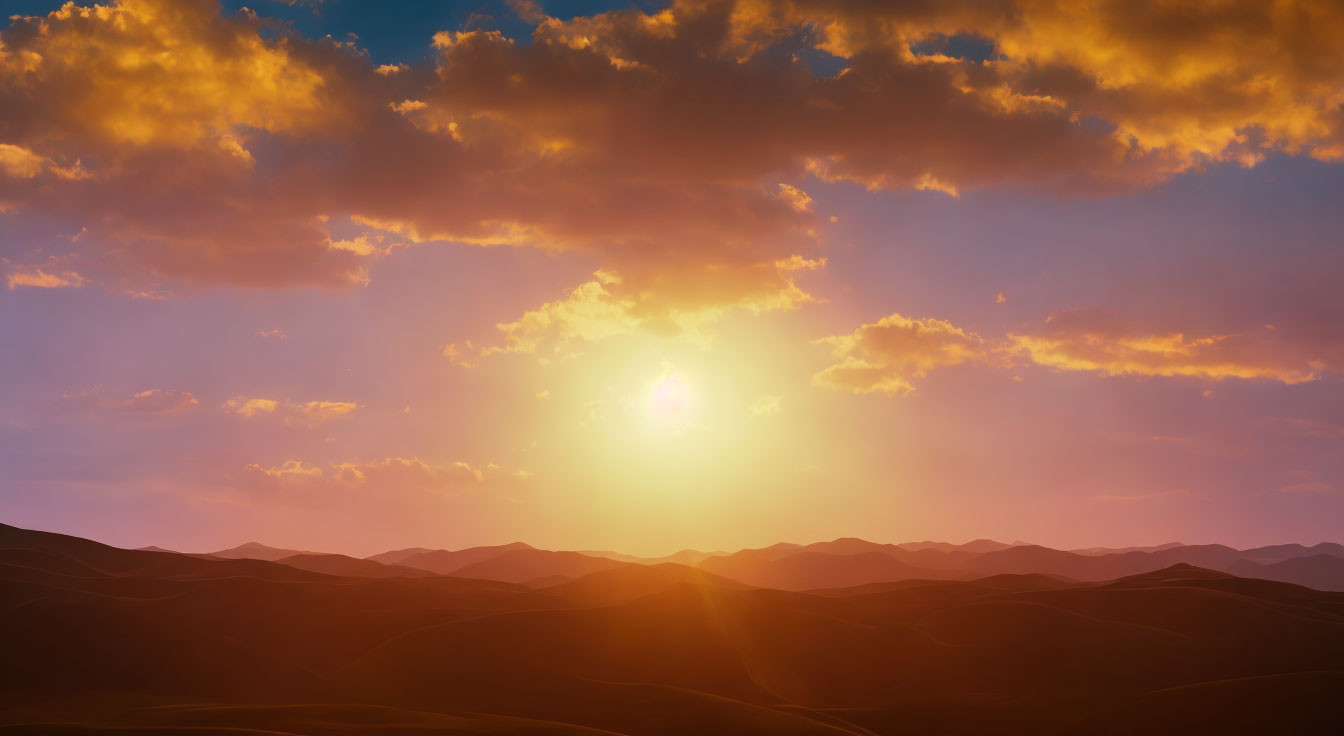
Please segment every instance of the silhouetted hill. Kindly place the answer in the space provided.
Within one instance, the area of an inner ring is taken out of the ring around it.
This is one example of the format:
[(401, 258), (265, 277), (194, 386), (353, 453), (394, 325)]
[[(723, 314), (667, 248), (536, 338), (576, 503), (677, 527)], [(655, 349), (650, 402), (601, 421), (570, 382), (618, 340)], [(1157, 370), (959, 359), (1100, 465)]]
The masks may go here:
[(1103, 547), (1095, 547), (1067, 550), (1070, 552), (1081, 555), (1094, 556), (1113, 554), (1119, 554), (1131, 552), (1150, 552), (1185, 546), (1182, 542), (1172, 542), (1158, 545), (1146, 546), (1134, 546), (1117, 548)]
[(398, 564), (407, 558), (415, 555), (435, 551), (429, 548), (419, 547), (412, 547), (403, 549), (384, 552), (366, 557), (365, 559), (371, 560), (385, 564)]
[(452, 575), (460, 577), (520, 583), (553, 576), (575, 578), (592, 573), (629, 564), (603, 558), (589, 556), (574, 552), (558, 552), (527, 548), (512, 550), (466, 566), (454, 569)]
[(517, 542), (504, 545), (476, 547), (453, 551), (447, 550), (434, 550), (412, 554), (400, 558), (397, 564), (429, 571), (442, 575), (450, 574), (463, 567), (487, 560), (505, 553), (518, 550), (529, 550), (534, 548), (524, 543)]
[[(612, 551), (569, 552), (565, 554), (645, 565), (666, 563), (691, 564), (750, 585), (798, 590), (817, 589), (913, 579), (976, 579), (997, 574), (1046, 574), (1077, 581), (1103, 581), (1160, 569), (1176, 564), (1189, 564), (1243, 576), (1302, 583), (1323, 589), (1344, 590), (1344, 574), (1333, 561), (1292, 562), (1321, 555), (1344, 560), (1344, 546), (1330, 542), (1308, 546), (1286, 543), (1240, 551), (1223, 545), (1185, 545), (1174, 543), (1144, 547), (1112, 548), (1096, 547), (1067, 551), (1020, 543), (1009, 544), (983, 539), (960, 545), (942, 542), (880, 544), (853, 537), (803, 545), (784, 543), (727, 554), (684, 550), (663, 558), (643, 558)], [(451, 551), (409, 548), (373, 555), (366, 560), (409, 567), (441, 575), (458, 575), (460, 570), (514, 551), (535, 549), (528, 544), (516, 543)], [(465, 575), (542, 586), (556, 585), (605, 567), (590, 564), (536, 564), (511, 570), (508, 565), (474, 567)], [(292, 552), (250, 542), (210, 556), (278, 560)], [(835, 561), (807, 556), (788, 562), (784, 561), (803, 553), (836, 556), (879, 554), (901, 563), (893, 566), (871, 558), (859, 558), (835, 567), (834, 576), (824, 572)], [(331, 567), (334, 574), (358, 574), (353, 566), (342, 571)], [(365, 576), (385, 574), (375, 568), (363, 568)], [(542, 574), (519, 578), (532, 570)]]
[(275, 561), (280, 564), (330, 575), (356, 577), (400, 577), (407, 578), (428, 577), (436, 574), (428, 571), (399, 565), (381, 563), (368, 559), (360, 559), (337, 554), (302, 554), (283, 558)]
[(179, 703), (130, 710), (109, 708), (93, 709), (96, 724), (65, 721), (45, 707), (10, 706), (10, 719), (24, 722), (8, 726), (0, 724), (0, 734), (7, 736), (246, 736), (460, 736), (498, 734), (525, 736), (611, 736), (610, 732), (573, 725), (497, 715), (474, 713), (444, 714), (371, 705), (239, 705)]
[(594, 557), (602, 557), (622, 562), (647, 565), (656, 565), (666, 563), (673, 563), (685, 565), (693, 565), (713, 555), (712, 554), (690, 549), (684, 549), (675, 553), (661, 557), (641, 557), (608, 550), (577, 550), (578, 553)]
[(894, 546), (910, 551), (935, 550), (945, 552), (961, 551), (962, 552), (981, 553), (995, 551), (1008, 548), (1015, 545), (987, 539), (977, 539), (967, 543), (961, 544), (927, 541), (902, 543)]
[(1231, 574), (1183, 563), (1178, 563), (1168, 567), (1128, 576), (1110, 581), (1110, 585), (1121, 585), (1148, 584), (1158, 582), (1223, 580), (1235, 577)]
[(1330, 554), (1318, 554), (1310, 556), (1290, 558), (1264, 566), (1259, 570), (1247, 570), (1247, 575), (1273, 580), (1289, 582), (1321, 590), (1344, 590), (1344, 558)]
[(0, 561), (19, 569), (27, 568), (40, 571), (73, 576), (93, 575), (98, 576), (188, 580), (233, 577), (250, 577), (295, 581), (321, 579), (318, 574), (251, 559), (215, 559), (201, 556), (116, 548), (77, 537), (22, 529), (0, 524)]
[[(1242, 552), (1222, 545), (1189, 545), (1146, 552), (1141, 551), (1100, 555), (1082, 555), (1036, 546), (1022, 546), (984, 554), (969, 561), (966, 567), (980, 574), (1041, 572), (1084, 581), (1102, 581), (1166, 568), (1178, 564), (1193, 565), (1243, 576), (1292, 582), (1310, 581), (1312, 587), (1331, 590), (1344, 590), (1344, 557), (1325, 554), (1289, 558), (1270, 565), (1264, 565), (1245, 558)], [(1288, 550), (1293, 546), (1283, 545), (1280, 550)], [(1305, 552), (1311, 548), (1300, 547)]]
[(1288, 559), (1313, 556), (1323, 554), (1338, 557), (1344, 557), (1344, 545), (1326, 542), (1309, 547), (1298, 544), (1287, 544), (1267, 546), (1245, 550), (1240, 553), (1241, 558), (1264, 564), (1270, 564)]
[[(0, 734), (206, 733), (406, 736), (417, 733), (621, 734), (625, 736), (823, 734), (1003, 734), (1007, 736), (1131, 733), (1334, 733), (1339, 722), (1335, 702), (1344, 665), (1344, 595), (1177, 564), (1107, 581), (1071, 582), (1040, 573), (987, 575), (975, 580), (900, 580), (811, 593), (748, 587), (702, 567), (633, 565), (571, 553), (518, 549), (485, 561), (514, 577), (578, 562), (608, 567), (540, 591), (507, 582), (441, 576), (381, 578), (325, 575), (266, 561), (218, 559), (112, 548), (88, 540), (0, 526)], [(789, 581), (821, 571), (834, 582), (837, 562), (880, 575), (902, 563), (880, 551), (842, 556), (797, 549), (781, 557), (754, 550), (742, 564), (765, 565)], [(1028, 550), (1048, 562), (1057, 556)]]
[(654, 565), (628, 565), (591, 573), (577, 579), (544, 588), (545, 592), (590, 605), (608, 605), (662, 592), (672, 587), (680, 585), (696, 585), (738, 590), (747, 589), (745, 584), (716, 575), (701, 569), (673, 563), (663, 563)]
[(754, 586), (798, 591), (825, 588), (842, 588), (869, 583), (901, 580), (912, 578), (940, 578), (939, 572), (912, 567), (881, 552), (872, 551), (859, 554), (828, 554), (809, 550), (780, 557), (760, 554), (754, 550), (721, 557), (710, 558), (701, 562), (699, 568)]
[(322, 553), (300, 550), (294, 550), (272, 547), (256, 542), (248, 542), (232, 548), (209, 553), (208, 554), (213, 557), (228, 559), (253, 559), (269, 561), (274, 561), (286, 557), (297, 555), (309, 555)]
[(1275, 674), (1211, 681), (1162, 689), (1130, 699), (1080, 725), (1076, 733), (1080, 736), (1121, 736), (1168, 733), (1190, 736), (1211, 736), (1279, 734), (1315, 734), (1338, 731), (1338, 696), (1344, 689), (1344, 671)]

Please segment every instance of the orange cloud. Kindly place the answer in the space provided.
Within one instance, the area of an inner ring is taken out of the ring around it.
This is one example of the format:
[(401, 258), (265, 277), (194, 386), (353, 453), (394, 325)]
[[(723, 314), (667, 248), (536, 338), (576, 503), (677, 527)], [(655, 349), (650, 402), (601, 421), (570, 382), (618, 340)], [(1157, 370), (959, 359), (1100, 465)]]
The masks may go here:
[(62, 399), (62, 404), (67, 407), (89, 411), (142, 415), (161, 415), (172, 414), (187, 410), (198, 404), (198, 400), (189, 392), (155, 389), (144, 390), (125, 398), (106, 395), (100, 388), (76, 394), (67, 394)]
[(323, 477), (324, 473), (321, 468), (307, 464), (298, 460), (289, 460), (278, 466), (267, 467), (257, 464), (250, 464), (244, 468), (246, 473), (259, 475), (271, 480), (284, 482), (291, 481), (305, 481)]
[(390, 457), (364, 463), (343, 463), (334, 465), (335, 476), (342, 481), (379, 486), (392, 486), (415, 489), (432, 489), (450, 487), (467, 482), (479, 483), (485, 480), (487, 472), (499, 470), (498, 466), (492, 464), (482, 467), (475, 467), (465, 462), (459, 461), (438, 465), (428, 463), (417, 458)]
[[(478, 467), (461, 461), (436, 464), (416, 458), (388, 457), (372, 461), (331, 463), (325, 467), (300, 460), (290, 460), (274, 466), (251, 464), (244, 468), (241, 479), (251, 487), (312, 492), (346, 492), (363, 490), (418, 493), (453, 491), (484, 483), (493, 476), (503, 474), (503, 468), (493, 463)], [(511, 477), (526, 477), (516, 472)]]
[(76, 288), (84, 286), (87, 282), (86, 278), (77, 272), (69, 270), (53, 271), (48, 271), (39, 266), (19, 266), (6, 275), (6, 283), (9, 290), (13, 290), (19, 287), (40, 288)]
[(45, 169), (47, 161), (44, 157), (38, 155), (22, 147), (6, 144), (0, 144), (0, 171), (11, 177), (29, 179), (35, 177)]
[(325, 401), (291, 402), (265, 398), (238, 397), (226, 401), (222, 406), (225, 411), (249, 417), (265, 414), (280, 415), (288, 425), (313, 427), (349, 414), (359, 408), (359, 404), (352, 402)]
[(1290, 384), (1316, 380), (1340, 360), (1338, 346), (1299, 337), (1296, 342), (1283, 339), (1274, 331), (1192, 337), (1180, 332), (1157, 332), (1143, 329), (1100, 310), (1066, 310), (1050, 316), (1041, 330), (1033, 334), (1008, 334), (1005, 339), (988, 340), (943, 320), (907, 318), (897, 313), (860, 327), (851, 334), (822, 338), (814, 343), (829, 346), (838, 362), (812, 376), (815, 385), (858, 393), (907, 394), (915, 390), (915, 382), (935, 369), (969, 363), (983, 363), (1007, 369), (1019, 360), (1059, 370), (1093, 372), (1103, 375), (1180, 376), (1211, 380), (1230, 378), (1274, 380)]
[(924, 377), (934, 369), (988, 360), (989, 349), (983, 339), (946, 321), (929, 318), (915, 319), (893, 314), (872, 323), (862, 325), (851, 334), (822, 338), (814, 343), (829, 345), (833, 355), (841, 361), (812, 376), (816, 385), (858, 393), (880, 392), (890, 395), (905, 395), (915, 390), (914, 381)]
[(1292, 384), (1314, 380), (1325, 367), (1324, 363), (1283, 342), (1259, 333), (1193, 337), (1179, 332), (1155, 333), (1138, 329), (1102, 312), (1074, 310), (1052, 315), (1041, 332), (1030, 335), (1009, 334), (1010, 352), (1037, 364), (1061, 370), (1095, 372), (1106, 375), (1184, 376), (1215, 380), (1227, 378), (1270, 379)]
[(237, 397), (239, 398), (227, 400), (222, 406), (227, 410), (245, 416), (253, 416), (263, 413), (274, 413), (279, 405), (278, 401), (270, 399)]
[[(810, 301), (783, 263), (816, 262), (828, 219), (800, 186), (809, 175), (887, 189), (967, 190), (1004, 185), (1074, 193), (1141, 187), (1210, 161), (1253, 163), (1274, 150), (1331, 159), (1344, 156), (1343, 11), (1336, 2), (1190, 2), (1176, 11), (1163, 4), (1104, 0), (853, 4), (834, 0), (681, 0), (656, 13), (630, 9), (560, 21), (527, 4), (523, 16), (536, 26), (529, 44), (484, 31), (436, 33), (433, 65), (377, 67), (349, 41), (308, 40), (250, 12), (224, 16), (212, 0), (125, 0), (14, 21), (0, 36), (0, 204), (60, 216), (88, 229), (76, 249), (103, 254), (108, 279), (134, 293), (163, 278), (206, 284), (348, 288), (367, 283), (366, 262), (388, 252), (378, 235), (586, 253), (619, 282), (589, 282), (508, 324), (500, 349), (524, 352), (549, 339), (587, 339), (634, 329), (693, 330), (729, 310), (768, 311)], [(938, 44), (959, 33), (985, 39), (988, 59), (956, 59)], [(842, 73), (815, 73), (806, 60), (820, 50), (834, 55)], [(349, 237), (333, 237), (331, 218), (348, 218), (371, 229)]]
[(777, 415), (782, 409), (782, 397), (777, 395), (770, 395), (759, 398), (748, 407), (748, 413), (754, 416), (763, 417)]

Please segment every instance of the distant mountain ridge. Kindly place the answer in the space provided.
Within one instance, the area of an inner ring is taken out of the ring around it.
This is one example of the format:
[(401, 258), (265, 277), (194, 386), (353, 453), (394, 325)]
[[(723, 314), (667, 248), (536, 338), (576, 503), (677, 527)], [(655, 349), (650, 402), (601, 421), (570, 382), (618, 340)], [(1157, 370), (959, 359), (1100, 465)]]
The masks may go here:
[(301, 554), (277, 559), (277, 563), (324, 574), (349, 577), (406, 578), (434, 577), (435, 573), (402, 565), (380, 563), (369, 559), (360, 559), (337, 554)]
[[(533, 586), (448, 576), (388, 577), (384, 563), (335, 555), (303, 555), (280, 562), (122, 549), (75, 537), (0, 525), (0, 686), (7, 694), (0, 735), (211, 733), (403, 736), (410, 733), (671, 736), (699, 733), (745, 736), (864, 736), (893, 733), (1103, 736), (1117, 733), (1190, 734), (1331, 733), (1338, 730), (1337, 695), (1344, 686), (1344, 595), (1181, 563), (1114, 579), (1081, 583), (1046, 574), (994, 574), (973, 579), (906, 580), (802, 592), (756, 588), (696, 566), (637, 564), (567, 552), (515, 548), (473, 563), (479, 573), (492, 563), (510, 575), (526, 576), (545, 566), (609, 566), (573, 579)], [(994, 567), (1035, 560), (1068, 565), (1093, 557), (1037, 547), (986, 552), (914, 550), (847, 539), (819, 545), (778, 546), (712, 558), (800, 586), (834, 568), (906, 574), (899, 555), (945, 555)], [(1272, 563), (1311, 570), (1341, 558), (1322, 552)], [(296, 564), (329, 565), (360, 574), (336, 575), (296, 569)], [(1197, 545), (1188, 554), (1223, 559), (1230, 548)], [(1121, 560), (1159, 559), (1153, 552), (1111, 554)]]
[(248, 542), (232, 548), (206, 553), (213, 557), (229, 559), (255, 559), (269, 561), (274, 561), (287, 557), (298, 555), (323, 554), (318, 552), (271, 547), (257, 542)]
[(1075, 581), (1103, 581), (1186, 563), (1239, 576), (1296, 583), (1323, 590), (1344, 590), (1344, 545), (1325, 541), (1314, 545), (1280, 544), (1241, 550), (1223, 545), (1168, 544), (1117, 548), (1097, 547), (1063, 550), (1017, 542), (1010, 544), (982, 538), (962, 544), (930, 541), (888, 544), (847, 537), (808, 544), (782, 543), (730, 553), (707, 553), (689, 549), (662, 557), (648, 558), (611, 551), (557, 551), (538, 549), (523, 542), (450, 550), (415, 547), (381, 553), (359, 560), (345, 556), (283, 549), (252, 542), (208, 555), (215, 558), (272, 560), (310, 571), (373, 577), (412, 577), (434, 574), (546, 586), (624, 565), (650, 566), (671, 563), (692, 566), (747, 585), (802, 591), (911, 580), (965, 580), (1003, 574), (1042, 574)]

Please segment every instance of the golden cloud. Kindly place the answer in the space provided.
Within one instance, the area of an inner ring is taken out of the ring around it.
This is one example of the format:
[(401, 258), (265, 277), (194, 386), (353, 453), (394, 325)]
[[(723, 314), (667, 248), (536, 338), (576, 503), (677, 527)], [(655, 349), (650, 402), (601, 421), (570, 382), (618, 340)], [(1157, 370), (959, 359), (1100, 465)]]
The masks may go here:
[(1127, 325), (1105, 312), (1075, 310), (1053, 314), (1040, 332), (1032, 335), (1008, 335), (1009, 351), (1039, 365), (1067, 371), (1086, 371), (1110, 375), (1183, 376), (1215, 380), (1230, 378), (1275, 380), (1291, 384), (1314, 380), (1326, 368), (1323, 361), (1277, 338), (1272, 331), (1195, 337), (1179, 332), (1153, 333)]
[(258, 474), (272, 480), (281, 481), (298, 481), (315, 479), (323, 477), (324, 473), (321, 468), (307, 464), (298, 460), (289, 460), (278, 466), (267, 467), (257, 464), (250, 464), (245, 467), (245, 473)]
[(69, 408), (115, 414), (152, 415), (163, 415), (179, 413), (197, 405), (198, 401), (191, 392), (156, 389), (150, 389), (138, 392), (124, 398), (105, 394), (100, 387), (92, 390), (63, 396), (61, 404)]
[(274, 413), (279, 405), (278, 401), (271, 399), (239, 397), (225, 401), (222, 407), (230, 412), (250, 417), (263, 413)]
[(461, 461), (440, 464), (431, 464), (417, 458), (390, 457), (364, 463), (343, 463), (334, 465), (335, 477), (346, 482), (415, 489), (429, 489), (450, 487), (464, 483), (479, 483), (485, 480), (487, 472), (493, 472), (501, 469), (493, 463), (479, 468)]
[(35, 177), (46, 168), (47, 160), (23, 147), (6, 144), (0, 144), (0, 171), (11, 177), (30, 179)]
[(40, 288), (76, 288), (84, 286), (87, 282), (86, 278), (77, 272), (69, 270), (49, 271), (39, 266), (21, 266), (13, 269), (5, 276), (7, 287), (11, 291), (19, 287)]
[[(857, 3), (834, 0), (680, 0), (655, 13), (629, 9), (559, 21), (530, 3), (517, 6), (535, 29), (530, 44), (482, 31), (436, 33), (432, 66), (376, 66), (349, 41), (311, 40), (249, 11), (224, 17), (213, 0), (124, 0), (13, 21), (0, 38), (0, 205), (66, 218), (88, 230), (76, 249), (98, 254), (123, 291), (146, 291), (142, 282), (173, 278), (207, 285), (354, 287), (367, 282), (366, 261), (388, 252), (378, 234), (486, 245), (510, 244), (588, 254), (619, 282), (592, 281), (503, 327), (503, 350), (538, 350), (544, 335), (581, 340), (637, 329), (691, 330), (734, 308), (767, 312), (811, 300), (780, 262), (814, 262), (829, 218), (801, 187), (809, 175), (877, 188), (960, 192), (994, 185), (1089, 193), (1141, 187), (1212, 161), (1254, 163), (1272, 151), (1334, 159), (1344, 156), (1344, 7), (1337, 3), (1199, 0), (1180, 4), (1110, 0), (911, 3)], [(980, 58), (958, 58), (948, 38), (973, 38), (986, 47)], [(366, 224), (368, 232), (333, 236), (332, 217)], [(881, 361), (852, 357), (849, 375), (884, 371)], [(815, 71), (807, 60), (828, 52), (839, 73)]]
[(360, 406), (355, 402), (323, 401), (294, 402), (263, 398), (250, 398), (241, 396), (224, 402), (222, 407), (225, 411), (249, 417), (265, 414), (280, 415), (286, 424), (293, 426), (306, 426), (311, 428), (346, 415), (356, 410)]
[(934, 369), (987, 360), (990, 354), (984, 340), (974, 333), (966, 331), (947, 321), (928, 318), (916, 319), (893, 314), (872, 323), (862, 325), (850, 334), (817, 339), (816, 344), (828, 345), (839, 362), (824, 369), (812, 377), (816, 385), (858, 393), (880, 392), (890, 395), (905, 395), (915, 390), (914, 381), (924, 377)]
[(780, 413), (782, 409), (782, 397), (777, 395), (768, 395), (758, 399), (747, 408), (750, 415), (761, 417), (772, 416)]
[(1050, 316), (1041, 329), (1031, 334), (1008, 334), (1003, 340), (988, 340), (945, 321), (930, 318), (914, 319), (894, 314), (858, 328), (851, 334), (822, 338), (814, 343), (829, 346), (838, 362), (813, 375), (815, 385), (858, 393), (907, 394), (915, 390), (915, 382), (935, 369), (975, 362), (1009, 369), (1019, 360), (1056, 370), (1088, 372), (1111, 376), (1189, 377), (1214, 381), (1230, 378), (1272, 380), (1292, 384), (1316, 380), (1341, 359), (1338, 348), (1304, 336), (1290, 341), (1271, 328), (1247, 333), (1200, 336), (1148, 330), (1100, 310), (1066, 310)]
[[(461, 460), (439, 464), (424, 461), (418, 458), (388, 457), (365, 462), (345, 462), (331, 463), (325, 467), (300, 460), (290, 460), (274, 466), (250, 464), (243, 469), (242, 480), (252, 486), (261, 488), (316, 491), (346, 491), (365, 490), (418, 493), (455, 490), (484, 483), (494, 475), (506, 475), (503, 468), (493, 463), (477, 467)], [(524, 477), (515, 472), (512, 477)]]

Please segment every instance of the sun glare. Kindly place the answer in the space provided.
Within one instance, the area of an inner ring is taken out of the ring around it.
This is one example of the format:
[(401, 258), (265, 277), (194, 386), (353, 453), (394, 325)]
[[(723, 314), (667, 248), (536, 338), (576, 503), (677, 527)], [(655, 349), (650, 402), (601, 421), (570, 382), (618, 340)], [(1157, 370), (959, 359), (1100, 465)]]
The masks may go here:
[(672, 373), (659, 380), (653, 387), (648, 403), (650, 413), (657, 417), (673, 417), (682, 413), (686, 408), (690, 398), (688, 387), (678, 374)]

